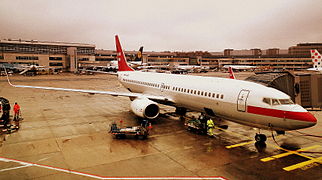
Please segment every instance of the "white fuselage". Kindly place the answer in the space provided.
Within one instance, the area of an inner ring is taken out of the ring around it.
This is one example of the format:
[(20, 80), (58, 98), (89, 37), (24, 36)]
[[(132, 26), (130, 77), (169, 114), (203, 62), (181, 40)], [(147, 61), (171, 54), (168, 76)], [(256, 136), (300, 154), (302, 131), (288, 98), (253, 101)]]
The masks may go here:
[(175, 107), (181, 107), (200, 112), (205, 112), (209, 115), (218, 117), (242, 124), (248, 125), (254, 127), (284, 131), (303, 128), (312, 126), (316, 124), (316, 119), (312, 115), (299, 105), (293, 104), (281, 104), (271, 105), (263, 102), (263, 98), (278, 99), (290, 99), (290, 97), (284, 93), (275, 89), (251, 82), (239, 80), (224, 78), (181, 75), (157, 73), (139, 72), (133, 71), (118, 72), (118, 77), (123, 86), (133, 92), (154, 95), (160, 95), (166, 97), (173, 102)]

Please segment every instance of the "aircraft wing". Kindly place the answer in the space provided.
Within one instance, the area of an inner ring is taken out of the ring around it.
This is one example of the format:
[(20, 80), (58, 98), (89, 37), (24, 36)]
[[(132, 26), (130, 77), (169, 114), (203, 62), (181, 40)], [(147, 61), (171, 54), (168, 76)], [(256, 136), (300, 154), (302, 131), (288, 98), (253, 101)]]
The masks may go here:
[(93, 90), (77, 89), (64, 88), (48, 87), (36, 86), (18, 85), (14, 85), (9, 82), (11, 86), (15, 87), (24, 88), (42, 89), (47, 90), (65, 91), (74, 92), (86, 93), (93, 94), (102, 94), (116, 96), (121, 96), (137, 98), (147, 98), (153, 100), (167, 101), (172, 102), (172, 100), (162, 96), (151, 95), (147, 94), (136, 93), (128, 92), (122, 92), (104, 91)]
[(34, 86), (20, 85), (16, 85), (12, 84), (7, 76), (8, 83), (12, 86), (14, 87), (23, 88), (42, 89), (47, 90), (66, 91), (73, 92), (87, 93), (92, 94), (102, 94), (116, 96), (121, 96), (135, 98), (147, 98), (153, 100), (162, 101), (173, 102), (172, 100), (166, 97), (153, 95), (147, 94), (138, 93), (126, 92), (122, 92), (104, 91), (93, 90), (77, 89), (64, 88), (50, 87)]

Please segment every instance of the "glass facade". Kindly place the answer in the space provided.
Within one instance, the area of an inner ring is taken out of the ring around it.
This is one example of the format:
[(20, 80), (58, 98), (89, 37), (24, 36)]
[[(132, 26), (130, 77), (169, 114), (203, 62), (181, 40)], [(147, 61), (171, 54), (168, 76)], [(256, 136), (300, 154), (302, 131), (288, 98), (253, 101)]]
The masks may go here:
[[(29, 44), (25, 44), (5, 43), (0, 43), (0, 52), (5, 53), (17, 53), (36, 54), (67, 54), (67, 48), (71, 46), (50, 45)], [(95, 53), (95, 47), (77, 47), (76, 45), (77, 49), (77, 53), (83, 55), (94, 55)]]

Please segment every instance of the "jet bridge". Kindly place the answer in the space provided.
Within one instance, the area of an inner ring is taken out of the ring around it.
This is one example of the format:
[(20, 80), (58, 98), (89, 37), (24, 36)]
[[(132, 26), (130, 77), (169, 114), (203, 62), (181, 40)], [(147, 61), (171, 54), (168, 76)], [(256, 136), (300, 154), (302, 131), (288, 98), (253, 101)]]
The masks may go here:
[(306, 108), (322, 108), (322, 74), (316, 73), (300, 73), (294, 74), (288, 71), (283, 71), (281, 72), (258, 72), (254, 75), (247, 78), (244, 80), (255, 82), (270, 87), (277, 89), (289, 95), (294, 102)]
[(274, 88), (279, 90), (289, 95), (294, 102), (295, 100), (295, 99), (299, 92), (299, 89), (296, 89), (296, 83), (299, 83), (296, 81), (296, 77), (293, 73), (286, 71), (282, 71), (284, 72), (258, 72), (254, 75), (247, 78), (245, 80), (265, 85), (265, 86)]

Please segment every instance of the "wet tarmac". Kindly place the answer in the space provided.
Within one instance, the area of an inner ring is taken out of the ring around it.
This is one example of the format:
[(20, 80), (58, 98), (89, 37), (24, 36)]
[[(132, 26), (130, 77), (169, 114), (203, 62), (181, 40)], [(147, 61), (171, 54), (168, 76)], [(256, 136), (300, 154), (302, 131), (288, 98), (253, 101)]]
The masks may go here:
[[(229, 128), (225, 130), (215, 129), (216, 138), (211, 138), (205, 135), (200, 135), (187, 131), (182, 120), (173, 115), (174, 108), (162, 106), (162, 116), (153, 122), (150, 137), (146, 140), (138, 140), (133, 138), (121, 139), (116, 139), (108, 133), (110, 125), (114, 122), (127, 126), (138, 125), (138, 120), (129, 110), (130, 102), (129, 98), (76, 93), (17, 88), (10, 87), (6, 81), (5, 77), (0, 77), (0, 96), (7, 98), (11, 103), (18, 102), (22, 109), (22, 118), (20, 131), (9, 134), (2, 134), (0, 138), (0, 179), (106, 179), (110, 177), (146, 177), (185, 176), (189, 177), (218, 176), (230, 179), (322, 179), (322, 139), (318, 137), (306, 136), (306, 134), (322, 135), (322, 111), (311, 111), (318, 118), (318, 124), (312, 128), (291, 132), (275, 137), (276, 143), (271, 137), (271, 132), (263, 131), (268, 137), (267, 144), (257, 144), (253, 141), (256, 130), (252, 128), (228, 122)], [(11, 77), (12, 81), (17, 84), (116, 91), (126, 91), (117, 81), (116, 77), (107, 75), (79, 76), (70, 74), (58, 75), (29, 77), (17, 76)], [(236, 73), (237, 77), (245, 74)]]

